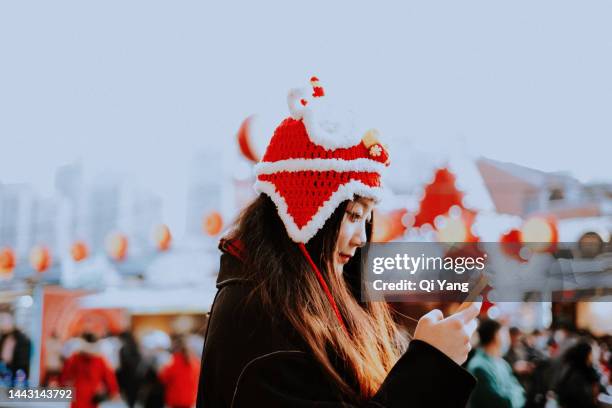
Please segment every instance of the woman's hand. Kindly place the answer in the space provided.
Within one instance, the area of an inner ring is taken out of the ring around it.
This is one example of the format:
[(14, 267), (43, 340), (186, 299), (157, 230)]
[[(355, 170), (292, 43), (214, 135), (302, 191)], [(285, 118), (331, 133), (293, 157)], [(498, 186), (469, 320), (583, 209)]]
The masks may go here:
[(470, 339), (477, 326), (477, 318), (482, 302), (472, 302), (461, 308), (461, 310), (450, 316), (445, 318), (440, 310), (434, 309), (419, 319), (413, 338), (426, 342), (435, 347), (460, 365), (464, 363), (471, 348)]

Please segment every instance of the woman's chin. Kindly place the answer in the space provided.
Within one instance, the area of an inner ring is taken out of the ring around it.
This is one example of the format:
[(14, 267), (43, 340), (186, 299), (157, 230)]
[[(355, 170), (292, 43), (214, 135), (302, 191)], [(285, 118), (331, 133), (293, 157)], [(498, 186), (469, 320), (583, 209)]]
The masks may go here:
[(341, 276), (343, 274), (344, 266), (345, 265), (337, 263), (335, 264), (334, 265), (334, 270), (337, 275)]

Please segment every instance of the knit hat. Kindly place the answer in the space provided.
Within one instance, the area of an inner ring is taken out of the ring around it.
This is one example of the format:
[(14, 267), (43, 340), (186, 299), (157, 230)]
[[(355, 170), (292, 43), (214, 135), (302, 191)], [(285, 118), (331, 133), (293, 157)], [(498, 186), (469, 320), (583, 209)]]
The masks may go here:
[(292, 89), (288, 96), (290, 115), (277, 127), (262, 159), (255, 167), (256, 180), (254, 189), (269, 196), (275, 204), (289, 236), (297, 243), (306, 243), (322, 228), (326, 221), (343, 201), (353, 199), (356, 195), (380, 201), (381, 195), (381, 176), (385, 167), (389, 165), (389, 158), (386, 148), (379, 142), (377, 130), (360, 130), (350, 112), (343, 112), (333, 109), (326, 99), (324, 90), (315, 76), (310, 80), (312, 88)]

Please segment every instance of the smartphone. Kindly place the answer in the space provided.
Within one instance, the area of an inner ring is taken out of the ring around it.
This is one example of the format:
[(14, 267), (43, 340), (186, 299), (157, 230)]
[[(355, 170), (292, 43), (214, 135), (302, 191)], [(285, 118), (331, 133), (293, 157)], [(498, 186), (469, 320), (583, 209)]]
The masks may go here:
[(482, 293), (489, 283), (489, 278), (485, 274), (481, 274), (479, 278), (476, 283), (468, 293), (468, 294), (464, 300), (455, 313), (459, 312), (469, 306), (469, 304), (475, 301), (478, 296)]

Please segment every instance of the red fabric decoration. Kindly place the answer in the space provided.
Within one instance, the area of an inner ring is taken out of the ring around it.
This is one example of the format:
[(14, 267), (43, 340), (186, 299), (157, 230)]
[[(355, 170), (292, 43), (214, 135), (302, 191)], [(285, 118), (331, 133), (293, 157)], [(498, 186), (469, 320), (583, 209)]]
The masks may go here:
[(414, 226), (419, 227), (428, 223), (433, 226), (434, 220), (437, 216), (446, 214), (450, 208), (456, 205), (463, 208), (462, 202), (463, 194), (455, 186), (455, 177), (447, 168), (443, 168), (436, 171), (434, 181), (425, 188), (425, 193), (416, 216)]
[(502, 235), (500, 239), (500, 244), (502, 252), (511, 258), (523, 263), (527, 261), (520, 256), (520, 252), (522, 248), (521, 237), (521, 233), (518, 229), (513, 229), (506, 233)]

